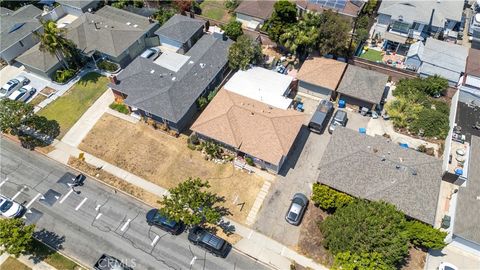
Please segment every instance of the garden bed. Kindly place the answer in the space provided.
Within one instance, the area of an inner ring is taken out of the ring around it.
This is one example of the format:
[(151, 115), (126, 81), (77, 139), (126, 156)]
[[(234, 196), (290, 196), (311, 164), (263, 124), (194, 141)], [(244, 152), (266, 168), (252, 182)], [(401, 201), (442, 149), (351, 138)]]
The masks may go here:
[(119, 65), (115, 63), (105, 59), (98, 61), (97, 63), (97, 67), (100, 69), (112, 74), (118, 73), (120, 70), (121, 69)]
[(39, 94), (34, 97), (36, 98), (34, 98), (28, 103), (35, 107), (36, 106), (40, 104), (42, 102), (48, 98), (46, 96), (39, 93)]
[(81, 69), (75, 69), (77, 70), (72, 69), (66, 70), (68, 69), (58, 69), (53, 77), (52, 81), (57, 84), (62, 85), (68, 84), (71, 81), (80, 73)]

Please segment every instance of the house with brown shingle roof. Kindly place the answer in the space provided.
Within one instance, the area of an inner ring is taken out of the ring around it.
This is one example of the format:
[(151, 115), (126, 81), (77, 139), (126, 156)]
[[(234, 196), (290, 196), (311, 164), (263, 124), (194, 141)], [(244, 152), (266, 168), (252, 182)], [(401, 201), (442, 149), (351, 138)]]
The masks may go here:
[(275, 1), (255, 0), (250, 0), (248, 1), (241, 1), (240, 5), (235, 9), (236, 19), (237, 21), (241, 22), (244, 28), (255, 30), (259, 28), (263, 25), (265, 21), (269, 19), (273, 12), (274, 8)]
[(302, 127), (306, 120), (306, 114), (290, 109), (282, 109), (276, 108), (264, 103), (224, 89), (221, 89), (196, 121), (191, 128), (202, 140), (211, 140), (225, 147), (238, 153), (239, 156), (250, 157), (257, 165), (270, 171), (278, 173), (287, 157)]
[(466, 65), (464, 74), (461, 80), (462, 85), (478, 89), (480, 89), (480, 50), (470, 48), (466, 62)]
[(341, 80), (347, 66), (346, 63), (339, 61), (322, 57), (308, 57), (301, 67), (297, 75), (297, 79), (299, 80), (298, 91), (301, 92), (318, 97), (329, 100), (332, 92), (336, 90)]
[(296, 0), (295, 2), (300, 15), (302, 15), (307, 12), (312, 12), (321, 13), (326, 10), (331, 10), (339, 14), (343, 17), (351, 21), (357, 17), (362, 9), (364, 5), (367, 1), (343, 0)]

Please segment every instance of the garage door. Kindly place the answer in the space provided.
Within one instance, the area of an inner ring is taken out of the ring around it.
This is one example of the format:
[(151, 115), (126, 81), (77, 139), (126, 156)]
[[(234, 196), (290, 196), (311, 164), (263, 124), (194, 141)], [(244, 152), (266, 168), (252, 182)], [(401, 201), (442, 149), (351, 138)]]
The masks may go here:
[(331, 91), (325, 88), (320, 87), (313, 85), (300, 81), (299, 83), (298, 90), (299, 92), (314, 96), (323, 99), (329, 100), (331, 96)]
[(165, 37), (160, 37), (160, 41), (161, 45), (162, 46), (166, 47), (172, 50), (173, 51), (178, 51), (182, 46), (182, 44), (173, 40), (169, 39)]

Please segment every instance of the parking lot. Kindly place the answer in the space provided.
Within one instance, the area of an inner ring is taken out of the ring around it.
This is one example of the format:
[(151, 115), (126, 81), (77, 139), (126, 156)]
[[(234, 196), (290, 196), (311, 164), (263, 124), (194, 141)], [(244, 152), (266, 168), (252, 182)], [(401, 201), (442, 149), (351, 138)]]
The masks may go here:
[(0, 193), (24, 205), (28, 209), (23, 218), (27, 224), (36, 224), (36, 237), (58, 249), (62, 250), (85, 265), (90, 267), (104, 253), (128, 262), (134, 262), (137, 269), (232, 269), (232, 265), (239, 269), (264, 269), (263, 266), (232, 250), (226, 259), (217, 258), (199, 247), (189, 244), (186, 233), (177, 236), (173, 236), (155, 227), (149, 226), (145, 219), (146, 212), (150, 209), (147, 205), (88, 178), (83, 186), (72, 189), (70, 186), (76, 173), (71, 171), (36, 153), (27, 151), (12, 143), (2, 139)]

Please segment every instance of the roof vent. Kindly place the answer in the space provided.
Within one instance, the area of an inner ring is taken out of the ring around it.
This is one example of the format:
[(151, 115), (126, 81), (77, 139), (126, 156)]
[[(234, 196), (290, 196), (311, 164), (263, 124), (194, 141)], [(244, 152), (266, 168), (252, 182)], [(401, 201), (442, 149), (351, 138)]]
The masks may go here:
[(127, 22), (126, 25), (131, 25), (131, 22)]
[(194, 64), (194, 61), (191, 61), (190, 59), (189, 64)]
[(414, 169), (412, 169), (412, 175), (415, 176), (417, 175), (417, 171)]
[(400, 169), (401, 167), (401, 166), (397, 164), (395, 167), (396, 169)]
[(254, 116), (255, 115), (254, 112), (251, 112), (250, 116)]
[(153, 74), (155, 71), (153, 68), (150, 72), (150, 74)]
[(172, 81), (175, 81), (176, 79), (176, 77), (172, 77)]
[(384, 156), (382, 156), (381, 161), (386, 161), (386, 157)]
[(476, 200), (480, 200), (480, 196), (478, 196), (477, 195)]
[(137, 28), (139, 26), (136, 24), (132, 26), (135, 28)]
[(200, 63), (200, 67), (203, 69), (206, 65), (205, 63)]

